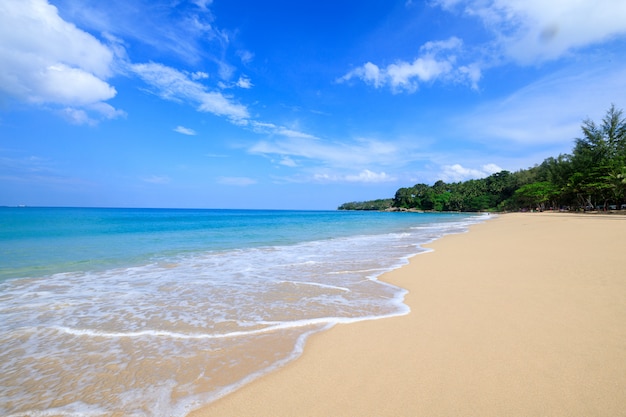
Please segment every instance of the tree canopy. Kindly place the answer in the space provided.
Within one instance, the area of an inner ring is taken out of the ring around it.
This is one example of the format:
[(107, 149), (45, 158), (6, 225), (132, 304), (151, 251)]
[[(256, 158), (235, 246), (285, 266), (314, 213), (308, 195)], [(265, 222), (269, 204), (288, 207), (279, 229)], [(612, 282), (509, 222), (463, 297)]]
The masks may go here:
[(581, 127), (582, 137), (575, 139), (572, 153), (548, 158), (538, 165), (515, 172), (502, 171), (481, 179), (474, 179), (462, 182), (446, 183), (440, 180), (431, 185), (421, 183), (398, 189), (392, 199), (383, 199), (371, 201), (346, 203), (340, 206), (339, 210), (368, 210), (407, 209), (441, 211), (485, 211), (553, 208), (574, 210), (620, 208), (626, 201), (626, 121), (621, 110), (612, 105), (599, 125), (589, 119), (584, 120)]

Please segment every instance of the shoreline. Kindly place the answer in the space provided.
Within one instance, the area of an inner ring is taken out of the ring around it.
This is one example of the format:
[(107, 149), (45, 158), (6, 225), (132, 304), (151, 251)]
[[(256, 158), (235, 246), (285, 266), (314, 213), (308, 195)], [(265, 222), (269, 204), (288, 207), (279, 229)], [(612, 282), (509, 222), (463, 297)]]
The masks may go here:
[(597, 216), (551, 213), (503, 214), (471, 227), (469, 233), (447, 235), (425, 246), (433, 250), (414, 256), (408, 265), (384, 275), (379, 279), (409, 290), (404, 302), (412, 309), (409, 315), (337, 326), (310, 338), (299, 359), (192, 413), (190, 417), (213, 416), (402, 416), (428, 416), (473, 415), (478, 416), (579, 415), (612, 416), (626, 415), (626, 289), (623, 267), (626, 231), (626, 218), (619, 216)]

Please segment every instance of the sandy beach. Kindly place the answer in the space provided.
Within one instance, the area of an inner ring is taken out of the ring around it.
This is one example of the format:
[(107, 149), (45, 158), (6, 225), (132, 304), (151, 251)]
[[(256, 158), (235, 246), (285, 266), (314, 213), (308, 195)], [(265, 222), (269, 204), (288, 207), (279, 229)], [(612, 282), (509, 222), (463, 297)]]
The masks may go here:
[(206, 416), (514, 416), (626, 416), (626, 216), (541, 213), (506, 214), (472, 227), (469, 233), (447, 236), (427, 246), (435, 250), (412, 258), (410, 264), (381, 278), (410, 291), (405, 300), (412, 312), (406, 316), (339, 326), (310, 338), (300, 359), (191, 414), (195, 417)]

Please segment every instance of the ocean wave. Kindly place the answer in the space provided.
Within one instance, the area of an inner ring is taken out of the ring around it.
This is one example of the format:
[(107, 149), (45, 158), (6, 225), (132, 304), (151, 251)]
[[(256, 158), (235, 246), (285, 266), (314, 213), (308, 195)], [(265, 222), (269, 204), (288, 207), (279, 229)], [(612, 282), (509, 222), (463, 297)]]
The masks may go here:
[[(406, 264), (411, 256), (426, 251), (421, 246), (444, 234), (461, 232), (483, 217), (449, 216), (450, 221), (398, 227), (392, 232), (380, 230), (334, 236), (325, 234), (322, 239), (256, 246), (186, 251), (175, 250), (160, 253), (139, 264), (51, 274), (46, 276), (0, 282), (0, 339), (6, 351), (0, 354), (0, 393), (14, 406), (0, 410), (8, 415), (98, 415), (100, 409), (128, 414), (160, 416), (183, 416), (191, 405), (211, 401), (297, 357), (309, 335), (341, 323), (351, 323), (408, 314), (410, 310), (404, 303), (405, 290), (378, 280), (381, 274)], [(106, 398), (84, 387), (102, 383), (112, 392)], [(74, 398), (62, 407), (53, 406), (50, 398)], [(94, 409), (80, 408), (82, 396), (90, 396)], [(195, 394), (198, 381), (202, 382), (203, 394)], [(171, 397), (175, 390), (180, 400), (172, 403)], [(292, 233), (302, 226), (294, 223)], [(408, 216), (394, 216), (405, 222)], [(80, 381), (71, 381), (78, 374)]]

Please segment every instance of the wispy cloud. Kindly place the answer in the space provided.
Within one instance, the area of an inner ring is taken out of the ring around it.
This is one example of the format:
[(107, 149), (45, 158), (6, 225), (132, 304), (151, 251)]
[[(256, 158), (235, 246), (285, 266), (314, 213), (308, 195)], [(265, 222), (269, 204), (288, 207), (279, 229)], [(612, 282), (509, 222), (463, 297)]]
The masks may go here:
[(16, 158), (14, 157), (0, 156), (0, 170), (6, 172), (11, 172), (21, 174), (44, 173), (49, 173), (53, 172), (50, 160), (34, 155)]
[(195, 130), (182, 126), (178, 126), (173, 130), (176, 132), (186, 135), (190, 136), (194, 136), (197, 134)]
[(248, 177), (219, 177), (216, 181), (220, 184), (232, 186), (248, 186), (256, 184), (257, 182), (256, 180)]
[(195, 81), (209, 78), (209, 74), (205, 73), (207, 72), (199, 71), (197, 71), (190, 74), (191, 79)]
[(75, 190), (81, 188), (93, 188), (95, 184), (83, 179), (72, 176), (58, 167), (58, 162), (48, 158), (44, 158), (36, 155), (22, 156), (6, 156), (0, 149), (0, 180), (4, 185), (15, 184), (20, 184), (20, 187), (27, 185), (32, 186), (56, 187)]
[(192, 2), (202, 9), (205, 10), (207, 9), (209, 5), (211, 5), (213, 0), (192, 0)]
[(121, 38), (139, 42), (150, 47), (154, 51), (158, 51), (158, 56), (169, 55), (183, 60), (189, 64), (195, 64), (204, 59), (214, 60), (219, 66), (222, 62), (222, 56), (229, 43), (227, 34), (214, 25), (214, 17), (209, 7), (212, 2), (199, 0), (189, 2), (185, 1), (167, 2), (147, 0), (108, 0), (104, 3), (99, 0), (82, 0), (78, 2), (71, 0), (55, 0), (63, 5), (64, 14), (81, 26), (98, 33), (109, 33)]
[[(101, 102), (88, 104), (82, 108), (66, 107), (58, 111), (61, 116), (73, 124), (80, 125), (86, 124), (92, 126), (97, 125), (98, 122), (105, 119), (109, 120), (113, 119), (126, 117), (127, 115), (125, 111), (115, 108), (107, 103)], [(98, 112), (99, 118), (95, 119), (90, 115), (89, 111)]]
[[(249, 77), (241, 75), (237, 81), (231, 82), (222, 81), (218, 82), (217, 86), (221, 89), (230, 89), (235, 88), (250, 89), (254, 86)], [(232, 67), (229, 71), (235, 71)], [(225, 78), (230, 78), (229, 76)]]
[(220, 116), (225, 116), (234, 121), (240, 121), (249, 117), (246, 106), (236, 103), (233, 98), (216, 91), (210, 91), (202, 84), (191, 79), (190, 75), (171, 67), (156, 63), (144, 63), (142, 64), (132, 64), (128, 67), (149, 85), (152, 87), (154, 93), (164, 99), (181, 102), (189, 102), (197, 106), (198, 111), (211, 113)]
[(279, 163), (279, 164), (284, 166), (291, 167), (293, 168), (297, 166), (297, 164), (293, 159), (288, 156), (283, 156)]
[(315, 173), (308, 181), (327, 183), (357, 183), (370, 184), (377, 183), (392, 182), (398, 180), (394, 176), (390, 175), (385, 172), (375, 172), (368, 169), (365, 169), (356, 173), (341, 173), (328, 171)]
[(250, 121), (250, 126), (254, 132), (261, 134), (272, 135), (277, 135), (287, 137), (287, 138), (298, 139), (317, 140), (318, 138), (313, 135), (296, 129), (290, 128), (283, 126), (276, 125), (272, 123), (256, 121)]
[(142, 178), (142, 181), (153, 184), (163, 185), (171, 183), (171, 178), (167, 176), (159, 175), (150, 175), (152, 176)]
[(357, 174), (348, 175), (344, 178), (349, 182), (375, 183), (395, 181), (394, 177), (389, 175), (385, 172), (375, 172), (365, 169)]
[(273, 141), (269, 140), (262, 140), (248, 148), (249, 153), (269, 156), (305, 158), (310, 162), (322, 165), (341, 168), (348, 167), (365, 167), (373, 165), (400, 164), (410, 157), (411, 149), (402, 147), (391, 142), (368, 139), (363, 139), (347, 142), (330, 142), (319, 139), (315, 140), (308, 138), (295, 136)]
[[(576, 67), (569, 68), (545, 77), (501, 99), (490, 101), (466, 113), (452, 116), (448, 122), (454, 131), (470, 139), (505, 146), (508, 142), (527, 145), (550, 144), (571, 144), (573, 139), (579, 135), (581, 121), (588, 117), (596, 118), (601, 117), (602, 113), (615, 99), (615, 91), (626, 91), (626, 60), (616, 65), (599, 63), (592, 66), (593, 70), (581, 70)], [(598, 114), (589, 114), (589, 109), (594, 109)], [(614, 104), (624, 106), (623, 102)]]
[(251, 52), (246, 50), (240, 50), (236, 53), (239, 58), (240, 58), (242, 63), (247, 64), (248, 64), (253, 61), (255, 55)]

